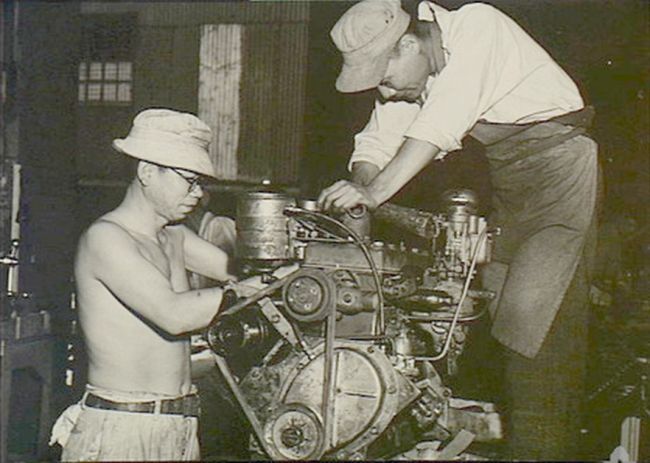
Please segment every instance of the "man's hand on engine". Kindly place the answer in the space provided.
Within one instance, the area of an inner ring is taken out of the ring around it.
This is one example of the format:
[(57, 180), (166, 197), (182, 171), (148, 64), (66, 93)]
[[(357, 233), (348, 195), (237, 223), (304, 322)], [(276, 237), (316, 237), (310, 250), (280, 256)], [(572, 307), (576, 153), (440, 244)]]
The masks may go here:
[(372, 210), (378, 207), (379, 203), (374, 197), (371, 190), (368, 186), (364, 186), (345, 180), (340, 180), (322, 191), (318, 199), (318, 203), (322, 210), (348, 211), (362, 205)]

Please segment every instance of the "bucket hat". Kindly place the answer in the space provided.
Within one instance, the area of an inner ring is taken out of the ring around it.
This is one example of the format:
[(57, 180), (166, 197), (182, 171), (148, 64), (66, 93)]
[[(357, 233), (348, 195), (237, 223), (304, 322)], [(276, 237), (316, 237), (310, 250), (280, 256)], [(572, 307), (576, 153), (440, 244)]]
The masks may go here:
[(210, 128), (196, 116), (192, 114), (163, 108), (152, 108), (141, 111), (134, 119), (132, 127), (127, 137), (115, 139), (112, 144), (117, 151), (138, 159), (165, 166), (183, 169), (214, 178), (216, 178), (216, 173), (210, 158), (208, 148), (212, 137)]

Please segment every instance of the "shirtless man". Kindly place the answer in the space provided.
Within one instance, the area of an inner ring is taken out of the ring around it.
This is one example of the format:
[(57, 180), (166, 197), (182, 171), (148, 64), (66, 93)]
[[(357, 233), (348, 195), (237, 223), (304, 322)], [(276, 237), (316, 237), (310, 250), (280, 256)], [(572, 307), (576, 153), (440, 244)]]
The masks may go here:
[(114, 140), (114, 149), (137, 159), (136, 173), (120, 205), (94, 222), (80, 239), (75, 265), (79, 317), (87, 348), (89, 361), (88, 384), (82, 401), (66, 410), (53, 429), (52, 441), (63, 445), (63, 461), (100, 460), (199, 460), (197, 435), (198, 397), (190, 379), (190, 333), (208, 325), (218, 311), (222, 297), (222, 288), (190, 290), (187, 270), (221, 281), (233, 278), (227, 271), (227, 255), (180, 223), (197, 204), (203, 195), (201, 176), (215, 177), (207, 149), (211, 136), (209, 127), (193, 115), (165, 109), (147, 109), (135, 117), (132, 130), (126, 138)]

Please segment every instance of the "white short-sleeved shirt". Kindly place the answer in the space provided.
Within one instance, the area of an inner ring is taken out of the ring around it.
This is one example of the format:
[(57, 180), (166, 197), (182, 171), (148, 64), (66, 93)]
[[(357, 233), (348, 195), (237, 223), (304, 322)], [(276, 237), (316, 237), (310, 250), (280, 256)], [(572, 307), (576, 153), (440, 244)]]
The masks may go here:
[(419, 6), (419, 20), (433, 21), (434, 15), (441, 29), (442, 43), (446, 61), (444, 69), (437, 76), (429, 76), (421, 99), (423, 103), (377, 101), (367, 126), (355, 136), (355, 147), (348, 166), (358, 161), (367, 161), (383, 169), (395, 155), (406, 137), (427, 141), (440, 149), (439, 160), (449, 152), (461, 148), (461, 140), (479, 120), (494, 123), (521, 124), (542, 121), (583, 108), (584, 104), (576, 85), (544, 49), (531, 38), (517, 23), (490, 5), (479, 3), (466, 5), (457, 10), (449, 11), (432, 2), (424, 1)]

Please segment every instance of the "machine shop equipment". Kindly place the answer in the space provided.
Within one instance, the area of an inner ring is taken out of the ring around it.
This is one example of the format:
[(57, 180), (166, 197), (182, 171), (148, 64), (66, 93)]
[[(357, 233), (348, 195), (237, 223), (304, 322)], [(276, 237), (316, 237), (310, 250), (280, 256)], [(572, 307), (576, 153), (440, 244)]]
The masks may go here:
[[(396, 458), (426, 439), (449, 443), (439, 454), (450, 460), (472, 440), (488, 441), (501, 438), (501, 422), (492, 404), (454, 398), (443, 379), (456, 371), (456, 360), (463, 350), (468, 324), (482, 315), (493, 294), (478, 287), (474, 281), (478, 266), (490, 260), (491, 238), (485, 219), (476, 215), (476, 198), (471, 191), (457, 190), (446, 193), (446, 211), (435, 214), (388, 204), (374, 211), (374, 220), (390, 221), (428, 240), (430, 249), (408, 249), (403, 245), (371, 241), (366, 223), (359, 228), (317, 210), (314, 201), (301, 201), (277, 192), (253, 192), (242, 195), (237, 204), (238, 260), (245, 275), (261, 275), (262, 288), (246, 297), (230, 294), (206, 335), (221, 371), (253, 429), (251, 448), (254, 455), (280, 460)], [(279, 278), (272, 276), (275, 269), (292, 264), (296, 270)], [(362, 211), (354, 219), (369, 220), (369, 213)]]

